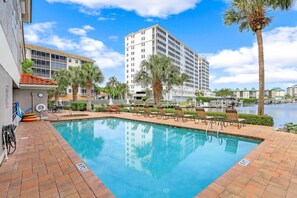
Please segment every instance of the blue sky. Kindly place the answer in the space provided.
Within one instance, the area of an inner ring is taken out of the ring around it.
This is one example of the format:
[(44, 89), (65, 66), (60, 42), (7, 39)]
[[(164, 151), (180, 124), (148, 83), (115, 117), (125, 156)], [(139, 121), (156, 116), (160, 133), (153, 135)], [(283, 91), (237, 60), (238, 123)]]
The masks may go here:
[[(163, 0), (43, 0), (33, 0), (33, 23), (25, 26), (25, 36), (26, 42), (66, 51), (87, 56), (96, 60), (96, 64), (101, 68), (107, 81), (110, 76), (116, 76), (120, 81), (124, 81), (124, 37), (129, 33), (158, 23), (195, 51), (208, 59), (210, 63), (210, 88), (258, 88), (257, 47), (255, 37), (251, 32), (238, 32), (238, 26), (226, 27), (223, 22), (223, 13), (229, 6), (228, 0), (173, 0), (169, 1)], [(266, 67), (266, 88), (280, 87), (285, 88), (297, 83), (297, 6), (295, 5), (292, 10), (284, 12), (268, 12), (273, 18), (272, 24), (264, 30), (264, 44)]]

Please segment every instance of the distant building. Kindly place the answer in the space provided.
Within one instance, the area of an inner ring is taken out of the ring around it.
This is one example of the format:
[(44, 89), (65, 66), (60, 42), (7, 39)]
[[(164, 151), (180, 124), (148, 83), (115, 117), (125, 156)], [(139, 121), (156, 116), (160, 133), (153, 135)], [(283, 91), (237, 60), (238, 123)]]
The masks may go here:
[[(49, 79), (53, 78), (55, 71), (62, 69), (68, 69), (71, 67), (76, 67), (80, 66), (85, 63), (93, 63), (96, 61), (87, 57), (73, 54), (53, 49), (35, 45), (30, 44), (26, 44), (26, 57), (31, 60), (35, 63), (32, 68), (34, 75), (40, 77), (44, 78)], [(66, 91), (66, 93), (61, 96), (60, 100), (67, 101), (72, 100), (72, 90), (70, 85)], [(78, 100), (86, 100), (86, 88), (80, 87), (78, 91)]]
[[(253, 98), (258, 99), (259, 97), (259, 90), (257, 90), (254, 88), (253, 88), (249, 90), (246, 88), (245, 88), (241, 90), (237, 88), (233, 92), (233, 96), (236, 98)], [(265, 98), (280, 99), (284, 98), (285, 94), (285, 90), (284, 90), (280, 88), (274, 88), (270, 90), (265, 90), (264, 94)]]
[(271, 89), (270, 94), (271, 92), (271, 98), (276, 99), (283, 99), (285, 96), (285, 90), (282, 89), (278, 87), (276, 88)]
[(190, 97), (195, 97), (195, 90), (204, 91), (209, 90), (209, 65), (208, 61), (187, 46), (159, 25), (154, 25), (129, 34), (125, 38), (125, 82), (127, 83), (134, 98), (138, 99), (145, 95), (145, 91), (146, 87), (136, 83), (134, 81), (135, 74), (140, 70), (140, 66), (142, 61), (149, 58), (152, 55), (164, 55), (170, 58), (173, 64), (179, 68), (181, 72), (188, 74), (190, 79), (185, 84), (182, 92), (181, 87), (175, 86), (168, 94), (163, 96), (165, 99), (176, 100), (183, 100)]
[(287, 90), (287, 94), (288, 94), (293, 97), (296, 98), (297, 98), (297, 84), (291, 87), (288, 87)]

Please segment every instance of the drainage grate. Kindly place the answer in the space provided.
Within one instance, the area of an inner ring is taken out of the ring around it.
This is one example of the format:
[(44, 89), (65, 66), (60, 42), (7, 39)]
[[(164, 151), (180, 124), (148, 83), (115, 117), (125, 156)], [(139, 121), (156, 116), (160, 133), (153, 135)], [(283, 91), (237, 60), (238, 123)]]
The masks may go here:
[(241, 159), (243, 160), (239, 161), (239, 165), (244, 166), (246, 166), (251, 162), (247, 159)]
[(77, 168), (80, 172), (84, 172), (88, 171), (88, 169), (86, 165), (82, 162), (77, 164), (76, 163)]

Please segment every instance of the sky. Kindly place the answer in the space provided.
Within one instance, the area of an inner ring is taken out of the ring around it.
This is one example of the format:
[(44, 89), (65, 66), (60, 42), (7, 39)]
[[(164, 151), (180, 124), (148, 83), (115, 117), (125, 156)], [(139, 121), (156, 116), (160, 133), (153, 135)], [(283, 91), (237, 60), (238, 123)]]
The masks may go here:
[[(27, 43), (35, 44), (89, 57), (96, 60), (96, 64), (102, 71), (105, 77), (105, 83), (113, 75), (120, 81), (124, 83), (124, 37), (130, 33), (156, 24), (160, 25), (196, 52), (206, 58), (210, 63), (210, 89), (234, 88), (258, 88), (258, 57), (256, 36), (251, 32), (239, 32), (238, 26), (234, 25), (230, 27), (224, 26), (223, 14), (230, 6), (230, 0), (98, 0), (33, 0), (33, 23), (25, 25), (25, 39)], [(286, 88), (297, 83), (297, 4), (289, 11), (269, 11), (267, 15), (273, 17), (272, 23), (263, 30), (265, 66), (265, 88), (270, 89), (276, 87)]]

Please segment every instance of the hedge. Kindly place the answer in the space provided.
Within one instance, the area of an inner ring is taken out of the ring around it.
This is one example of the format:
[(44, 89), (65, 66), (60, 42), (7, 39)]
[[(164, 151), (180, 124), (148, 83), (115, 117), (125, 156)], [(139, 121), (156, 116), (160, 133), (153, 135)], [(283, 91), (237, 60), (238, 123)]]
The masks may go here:
[[(259, 125), (268, 126), (272, 126), (274, 125), (274, 121), (272, 117), (267, 115), (263, 115), (247, 114), (238, 114), (238, 117), (244, 119), (246, 124)], [(226, 113), (222, 112), (206, 112), (206, 115), (209, 116), (220, 116), (224, 118), (222, 119), (226, 119)], [(107, 108), (102, 106), (97, 106), (99, 107), (95, 107), (95, 111), (98, 112), (105, 112)], [(132, 112), (132, 109), (130, 108), (119, 108), (120, 112)], [(184, 111), (185, 114), (189, 114), (196, 115), (196, 113), (195, 111), (185, 110)], [(167, 108), (164, 109), (166, 113), (175, 113), (175, 109), (166, 109)], [(150, 108), (152, 112), (158, 112), (158, 109), (154, 107), (155, 108)], [(145, 109), (141, 107), (141, 108), (138, 109), (142, 111)]]
[[(86, 110), (86, 106), (87, 106), (86, 102), (72, 102), (70, 106), (71, 108), (71, 110), (76, 111), (84, 111)], [(91, 104), (91, 108), (94, 109), (94, 106), (95, 105)]]
[(258, 100), (254, 98), (239, 98), (238, 101), (242, 100), (244, 104), (256, 104)]

